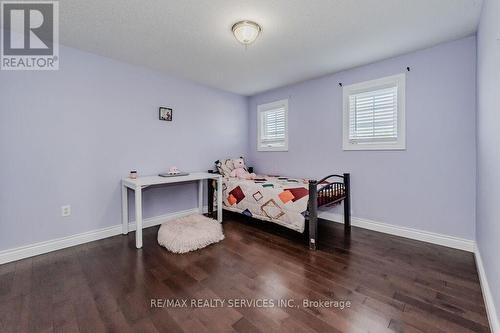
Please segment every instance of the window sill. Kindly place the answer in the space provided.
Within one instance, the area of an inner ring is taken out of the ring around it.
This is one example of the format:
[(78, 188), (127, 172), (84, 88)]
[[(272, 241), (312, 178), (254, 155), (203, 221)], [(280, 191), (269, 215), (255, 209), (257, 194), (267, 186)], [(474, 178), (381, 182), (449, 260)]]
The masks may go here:
[(257, 147), (257, 151), (262, 152), (281, 152), (279, 151), (284, 152), (288, 151), (288, 147)]
[(393, 150), (398, 151), (402, 151), (406, 150), (406, 145), (402, 144), (388, 144), (384, 145), (376, 144), (344, 144), (343, 146), (343, 150), (346, 151), (389, 151)]

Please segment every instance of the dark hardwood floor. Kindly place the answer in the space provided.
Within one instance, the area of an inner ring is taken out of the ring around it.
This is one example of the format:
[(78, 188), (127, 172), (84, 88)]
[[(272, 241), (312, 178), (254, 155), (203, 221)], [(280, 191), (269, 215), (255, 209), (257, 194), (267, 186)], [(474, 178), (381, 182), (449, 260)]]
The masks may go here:
[[(194, 253), (182, 255), (171, 254), (156, 244), (157, 227), (144, 229), (144, 249), (136, 250), (134, 246), (134, 233), (114, 237), (0, 266), (0, 332), (227, 332), (395, 332), (488, 332), (489, 328), (473, 255), (465, 252), (361, 229), (353, 228), (350, 239), (344, 239), (342, 225), (329, 222), (320, 222), (320, 250), (311, 253), (301, 235), (270, 224), (266, 224), (237, 215), (226, 214), (224, 225), (226, 240)], [(152, 299), (223, 299), (234, 303), (238, 299), (293, 299), (298, 307), (242, 307), (194, 308), (150, 307)], [(303, 307), (303, 300), (349, 300), (352, 306), (344, 308)]]

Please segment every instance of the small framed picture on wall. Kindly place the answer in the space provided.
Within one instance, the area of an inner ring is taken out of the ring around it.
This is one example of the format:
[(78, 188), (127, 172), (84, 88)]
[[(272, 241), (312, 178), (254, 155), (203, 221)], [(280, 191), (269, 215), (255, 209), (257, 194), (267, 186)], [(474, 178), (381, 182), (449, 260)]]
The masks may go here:
[(159, 120), (170, 121), (172, 121), (173, 113), (173, 109), (171, 108), (164, 107), (160, 107), (159, 110)]

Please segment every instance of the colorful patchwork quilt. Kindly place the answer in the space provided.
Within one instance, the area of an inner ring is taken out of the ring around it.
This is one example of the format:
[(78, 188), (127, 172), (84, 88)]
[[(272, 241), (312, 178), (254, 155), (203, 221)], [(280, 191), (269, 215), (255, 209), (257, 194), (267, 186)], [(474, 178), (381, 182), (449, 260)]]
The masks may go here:
[(262, 178), (251, 180), (246, 180), (228, 177), (224, 177), (223, 190), (223, 201), (224, 209), (244, 214), (261, 220), (270, 221), (300, 232), (304, 232), (305, 220), (305, 214), (307, 210), (308, 202), (308, 181), (303, 179), (296, 179), (283, 177), (269, 176), (262, 176)]

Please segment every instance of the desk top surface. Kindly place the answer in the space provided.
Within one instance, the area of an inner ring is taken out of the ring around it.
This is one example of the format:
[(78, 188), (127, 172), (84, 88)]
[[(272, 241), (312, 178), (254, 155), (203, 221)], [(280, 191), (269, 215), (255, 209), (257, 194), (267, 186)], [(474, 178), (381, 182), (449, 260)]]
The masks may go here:
[(143, 176), (136, 179), (126, 178), (122, 179), (122, 184), (129, 187), (144, 186), (174, 183), (199, 180), (206, 179), (217, 179), (222, 176), (218, 174), (209, 173), (205, 172), (193, 172), (188, 175), (182, 176), (160, 177), (162, 176)]

